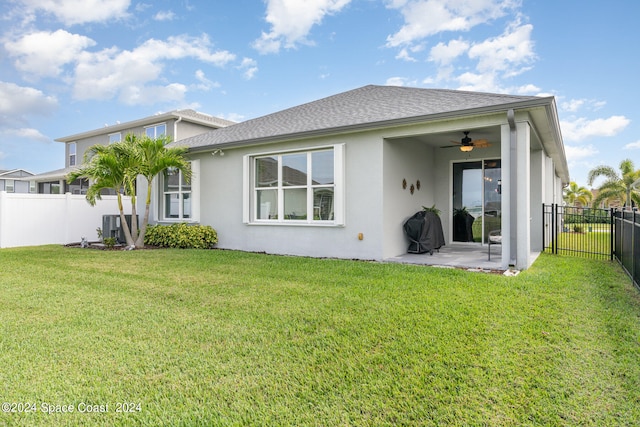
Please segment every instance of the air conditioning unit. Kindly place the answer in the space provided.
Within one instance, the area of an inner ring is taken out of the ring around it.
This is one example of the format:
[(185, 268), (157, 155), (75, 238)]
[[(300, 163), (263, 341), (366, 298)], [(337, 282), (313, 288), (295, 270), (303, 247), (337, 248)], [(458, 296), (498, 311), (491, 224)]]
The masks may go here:
[[(114, 237), (118, 243), (125, 244), (126, 242), (125, 236), (121, 221), (120, 215), (103, 215), (102, 228), (103, 239), (106, 238)], [(125, 215), (125, 218), (130, 230), (131, 226), (132, 215)]]

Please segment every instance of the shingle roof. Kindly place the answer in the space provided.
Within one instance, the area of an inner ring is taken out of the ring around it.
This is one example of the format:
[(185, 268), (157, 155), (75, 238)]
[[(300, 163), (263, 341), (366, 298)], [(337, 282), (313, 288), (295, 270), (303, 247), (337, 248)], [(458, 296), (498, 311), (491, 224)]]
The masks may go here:
[(449, 90), (367, 85), (363, 87), (277, 112), (179, 141), (173, 144), (190, 147), (193, 151), (219, 145), (234, 145), (297, 136), (308, 133), (338, 131), (353, 128), (375, 127), (396, 122), (461, 111), (495, 107), (541, 99), (537, 97), (470, 92)]

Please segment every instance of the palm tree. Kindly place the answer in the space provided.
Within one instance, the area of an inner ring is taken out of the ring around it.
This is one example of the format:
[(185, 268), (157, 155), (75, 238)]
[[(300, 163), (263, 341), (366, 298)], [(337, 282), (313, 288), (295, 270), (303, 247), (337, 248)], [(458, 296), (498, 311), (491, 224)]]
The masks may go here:
[(122, 196), (135, 194), (135, 183), (132, 182), (128, 173), (131, 167), (131, 149), (122, 142), (109, 145), (96, 145), (92, 147), (85, 153), (84, 162), (78, 169), (70, 173), (67, 177), (67, 181), (73, 181), (79, 178), (85, 178), (90, 180), (91, 184), (87, 191), (86, 199), (94, 207), (97, 200), (100, 200), (102, 191), (108, 189), (113, 190), (117, 196), (118, 207), (127, 245), (132, 247), (135, 243), (124, 214)]
[(633, 161), (629, 159), (626, 159), (621, 162), (619, 168), (622, 175), (618, 175), (614, 169), (608, 166), (599, 166), (591, 170), (588, 175), (588, 185), (592, 185), (596, 178), (603, 176), (606, 180), (598, 189), (598, 194), (592, 203), (597, 207), (601, 202), (613, 199), (619, 199), (629, 209), (633, 203), (640, 205), (640, 192), (632, 186), (640, 177), (640, 170), (635, 169)]
[(563, 190), (563, 200), (571, 206), (575, 206), (576, 203), (580, 203), (581, 207), (588, 207), (589, 204), (593, 196), (590, 190), (583, 186), (578, 186), (577, 182), (570, 182), (569, 186)]
[(136, 175), (141, 175), (147, 180), (147, 191), (145, 203), (145, 211), (135, 245), (138, 249), (144, 247), (144, 239), (148, 222), (151, 201), (152, 187), (152, 182), (155, 177), (164, 171), (170, 169), (180, 170), (186, 181), (190, 180), (191, 176), (191, 172), (190, 163), (185, 159), (184, 155), (188, 149), (184, 147), (175, 147), (167, 148), (166, 145), (170, 142), (170, 138), (164, 135), (154, 139), (145, 135), (138, 137), (132, 134), (128, 134), (124, 139), (130, 142), (135, 148), (135, 155)]

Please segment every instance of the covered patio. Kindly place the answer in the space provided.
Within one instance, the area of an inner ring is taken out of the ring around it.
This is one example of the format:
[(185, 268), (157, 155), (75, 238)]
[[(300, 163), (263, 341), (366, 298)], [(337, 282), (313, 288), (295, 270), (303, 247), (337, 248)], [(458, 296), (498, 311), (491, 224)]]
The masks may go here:
[(506, 271), (502, 266), (502, 245), (491, 245), (491, 260), (488, 260), (488, 245), (456, 243), (449, 245), (445, 245), (431, 255), (429, 253), (419, 254), (414, 254), (408, 253), (393, 257), (387, 258), (383, 261), (410, 264), (436, 266), (452, 268), (457, 268), (499, 271)]

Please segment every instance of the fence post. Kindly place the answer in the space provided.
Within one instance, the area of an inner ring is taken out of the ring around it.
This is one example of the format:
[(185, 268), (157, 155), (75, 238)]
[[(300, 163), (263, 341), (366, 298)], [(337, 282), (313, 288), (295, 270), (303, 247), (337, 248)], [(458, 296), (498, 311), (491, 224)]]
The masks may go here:
[(552, 226), (553, 224), (552, 233), (552, 252), (553, 254), (557, 254), (557, 247), (558, 243), (557, 242), (558, 235), (557, 228), (558, 230), (557, 217), (557, 203), (553, 203), (555, 204), (552, 204)]
[(546, 232), (545, 227), (546, 223), (545, 212), (545, 205), (543, 201), (542, 206), (542, 251), (544, 252), (546, 249)]
[(610, 261), (614, 261), (614, 255), (615, 249), (614, 245), (615, 243), (614, 234), (615, 226), (614, 221), (615, 223), (615, 209), (613, 208), (609, 208), (610, 218)]

